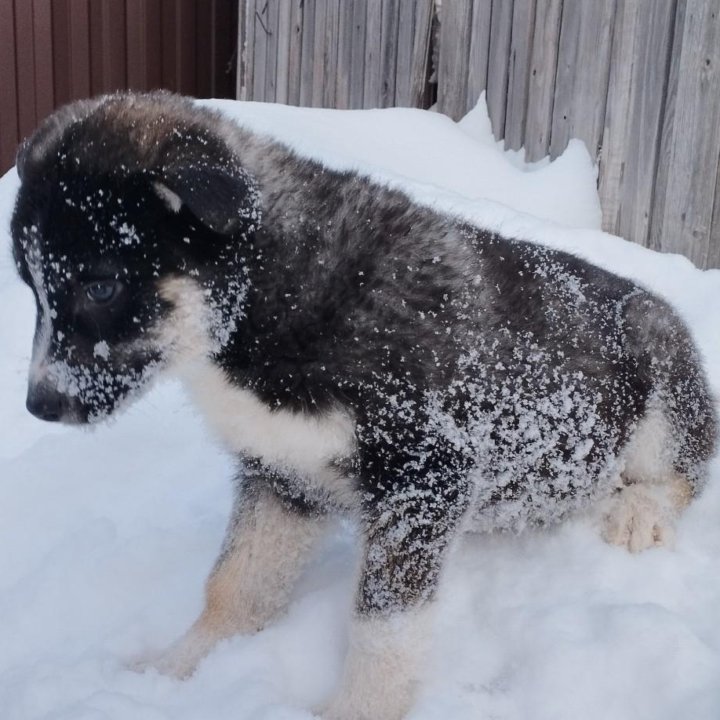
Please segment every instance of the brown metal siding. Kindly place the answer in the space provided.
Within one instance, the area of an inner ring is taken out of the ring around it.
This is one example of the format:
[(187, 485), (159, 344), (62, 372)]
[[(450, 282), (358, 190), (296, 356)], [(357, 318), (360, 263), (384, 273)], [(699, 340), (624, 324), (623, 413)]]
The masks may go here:
[(0, 174), (13, 165), (17, 145), (54, 108), (75, 99), (124, 88), (143, 90), (160, 87), (200, 97), (235, 97), (235, 53), (237, 29), (237, 0), (0, 0)]

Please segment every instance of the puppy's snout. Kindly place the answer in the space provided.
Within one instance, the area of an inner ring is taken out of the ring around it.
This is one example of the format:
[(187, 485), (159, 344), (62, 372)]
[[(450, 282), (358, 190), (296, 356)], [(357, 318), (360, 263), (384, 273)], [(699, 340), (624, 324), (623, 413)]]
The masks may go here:
[(67, 401), (65, 397), (56, 390), (45, 384), (40, 383), (29, 387), (26, 403), (26, 407), (29, 412), (39, 419), (52, 422), (61, 421), (67, 409)]

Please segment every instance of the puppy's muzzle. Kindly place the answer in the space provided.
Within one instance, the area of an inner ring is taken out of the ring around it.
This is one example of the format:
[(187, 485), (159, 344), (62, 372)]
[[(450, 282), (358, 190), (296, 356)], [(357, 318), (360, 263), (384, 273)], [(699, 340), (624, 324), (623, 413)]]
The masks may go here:
[(26, 403), (26, 407), (29, 412), (36, 417), (42, 420), (52, 422), (57, 422), (63, 420), (68, 413), (69, 409), (69, 405), (68, 398), (47, 384), (43, 383), (38, 383), (29, 385)]

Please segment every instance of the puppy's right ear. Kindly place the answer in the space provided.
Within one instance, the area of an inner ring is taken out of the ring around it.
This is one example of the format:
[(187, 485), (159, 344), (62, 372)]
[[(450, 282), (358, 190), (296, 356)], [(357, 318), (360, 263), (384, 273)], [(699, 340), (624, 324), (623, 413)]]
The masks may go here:
[(204, 157), (200, 160), (188, 159), (187, 163), (177, 163), (163, 169), (161, 177), (153, 182), (153, 188), (171, 211), (177, 213), (184, 205), (204, 224), (217, 233), (230, 234), (243, 224), (258, 219), (258, 192), (250, 176), (235, 162), (222, 157), (216, 159)]
[(186, 167), (181, 166), (165, 172), (162, 179), (153, 183), (154, 189), (172, 212), (179, 212), (184, 204), (204, 225), (221, 234), (231, 234), (245, 221), (252, 220), (256, 217), (257, 193), (251, 180), (244, 171), (237, 169), (229, 170), (219, 167), (190, 165)]

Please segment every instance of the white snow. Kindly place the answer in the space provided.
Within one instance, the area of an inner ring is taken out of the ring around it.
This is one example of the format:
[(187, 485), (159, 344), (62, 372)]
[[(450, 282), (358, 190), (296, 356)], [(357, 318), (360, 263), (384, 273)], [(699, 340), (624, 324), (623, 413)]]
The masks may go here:
[[(241, 720), (247, 718), (300, 720), (325, 701), (340, 678), (352, 603), (356, 553), (351, 529), (340, 524), (297, 587), (288, 615), (260, 634), (224, 642), (187, 682), (125, 669), (129, 660), (170, 643), (187, 628), (201, 607), (204, 580), (219, 547), (230, 504), (231, 463), (206, 432), (176, 384), (161, 385), (112, 424), (88, 433), (35, 421), (24, 409), (25, 384), (34, 327), (33, 297), (15, 276), (7, 228), (18, 181), (13, 170), (0, 179), (0, 631), (0, 716), (5, 720)], [(552, 530), (521, 535), (468, 536), (456, 551), (442, 586), (429, 666), (411, 720), (578, 720), (718, 720), (720, 707), (720, 467), (717, 463), (707, 490), (689, 509), (679, 525), (676, 547), (632, 555), (603, 543), (591, 521), (581, 517)], [(335, 167), (356, 168), (405, 189), (418, 199), (509, 234), (572, 250), (598, 264), (638, 280), (668, 298), (688, 321), (703, 351), (714, 389), (720, 387), (720, 271), (699, 271), (682, 257), (658, 254), (599, 231), (599, 209), (593, 164), (581, 144), (573, 143), (557, 161), (526, 167), (500, 151), (491, 136), (483, 102), (458, 125), (434, 113), (413, 110), (329, 111), (226, 101), (211, 102), (251, 126)]]

